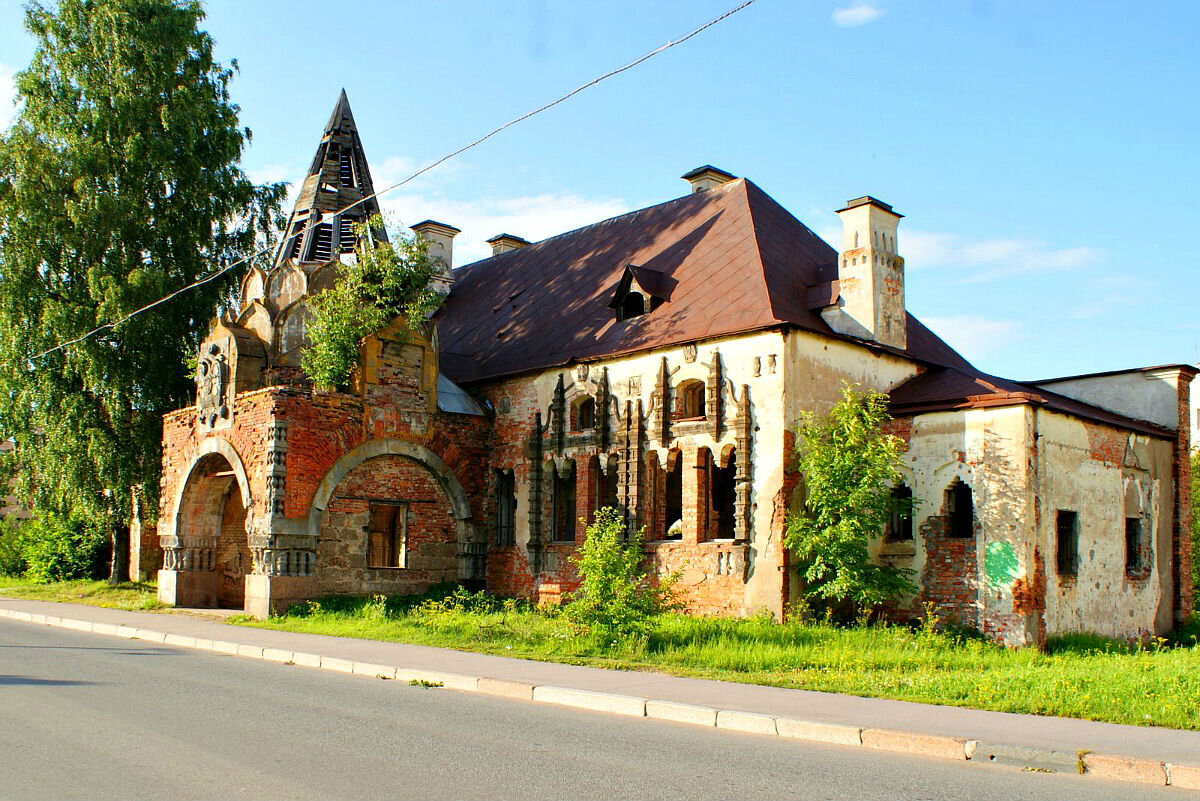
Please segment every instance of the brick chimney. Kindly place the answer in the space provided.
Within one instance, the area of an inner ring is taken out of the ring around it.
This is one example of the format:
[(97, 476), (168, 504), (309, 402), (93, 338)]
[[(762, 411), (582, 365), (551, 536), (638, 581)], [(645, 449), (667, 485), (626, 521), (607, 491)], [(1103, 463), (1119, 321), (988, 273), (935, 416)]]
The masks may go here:
[(432, 284), (440, 290), (448, 293), (453, 283), (453, 277), (452, 268), (453, 264), (452, 255), (453, 239), (461, 230), (452, 226), (432, 220), (426, 220), (410, 227), (418, 238), (428, 243), (429, 247), (429, 255), (434, 259), (441, 262), (443, 268), (440, 274), (433, 279)]
[(492, 246), (492, 257), (506, 252), (522, 248), (530, 244), (530, 242), (524, 238), (506, 233), (501, 233), (485, 241)]
[(714, 187), (722, 185), (736, 179), (732, 174), (710, 165), (704, 165), (684, 174), (681, 178), (688, 181), (692, 188), (692, 193), (702, 192)]
[(822, 311), (822, 316), (836, 332), (875, 341), (899, 349), (906, 348), (906, 314), (904, 296), (904, 259), (898, 255), (896, 240), (898, 222), (903, 217), (889, 205), (869, 195), (848, 201), (844, 208), (837, 211), (843, 223), (843, 241), (838, 264), (838, 305)]

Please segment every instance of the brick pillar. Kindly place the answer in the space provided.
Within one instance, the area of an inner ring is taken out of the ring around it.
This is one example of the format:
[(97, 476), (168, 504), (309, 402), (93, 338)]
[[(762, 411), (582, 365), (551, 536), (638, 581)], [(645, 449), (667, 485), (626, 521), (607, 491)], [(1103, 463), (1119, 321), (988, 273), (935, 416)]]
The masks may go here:
[(690, 544), (695, 544), (707, 538), (707, 489), (706, 484), (707, 474), (700, 456), (701, 450), (697, 448), (689, 448), (681, 452), (679, 457), (682, 461), (682, 494), (683, 498), (682, 511), (683, 535), (682, 542)]
[(1181, 371), (1177, 382), (1178, 416), (1177, 437), (1174, 449), (1174, 509), (1172, 535), (1173, 614), (1175, 623), (1179, 624), (1192, 613), (1194, 606), (1192, 575), (1191, 521), (1193, 511), (1191, 507), (1190, 416), (1190, 383), (1197, 373), (1191, 368)]

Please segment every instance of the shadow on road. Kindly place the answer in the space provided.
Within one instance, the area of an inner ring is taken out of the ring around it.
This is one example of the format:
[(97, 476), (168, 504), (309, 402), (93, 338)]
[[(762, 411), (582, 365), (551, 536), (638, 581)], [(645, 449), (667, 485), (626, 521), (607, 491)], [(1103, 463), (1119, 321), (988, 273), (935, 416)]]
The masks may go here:
[(87, 686), (99, 684), (97, 682), (78, 680), (52, 679), (46, 679), (23, 676), (6, 675), (0, 674), (0, 686), (30, 685), (43, 686)]

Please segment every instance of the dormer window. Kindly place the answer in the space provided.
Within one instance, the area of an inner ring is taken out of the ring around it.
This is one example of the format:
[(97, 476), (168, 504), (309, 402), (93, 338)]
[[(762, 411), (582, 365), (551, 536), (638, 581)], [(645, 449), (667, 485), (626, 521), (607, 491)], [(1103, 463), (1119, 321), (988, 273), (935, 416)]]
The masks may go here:
[(658, 270), (628, 264), (619, 283), (609, 306), (615, 310), (617, 321), (624, 321), (644, 315), (654, 310), (666, 300), (664, 286), (673, 283)]
[(636, 291), (630, 291), (624, 298), (618, 311), (618, 320), (627, 320), (645, 314), (648, 310), (645, 296)]

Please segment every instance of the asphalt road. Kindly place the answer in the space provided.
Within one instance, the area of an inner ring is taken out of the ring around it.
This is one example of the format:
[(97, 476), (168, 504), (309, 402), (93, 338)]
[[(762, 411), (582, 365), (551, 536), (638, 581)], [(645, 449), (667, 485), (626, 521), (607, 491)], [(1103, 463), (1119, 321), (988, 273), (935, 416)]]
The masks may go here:
[(1158, 788), (810, 744), (641, 719), (631, 719), (241, 659), (0, 620), (0, 798), (255, 798), (335, 799), (342, 798), (750, 798), (1077, 799), (1186, 798), (1187, 792)]

